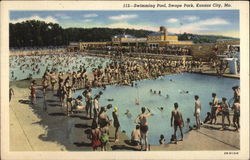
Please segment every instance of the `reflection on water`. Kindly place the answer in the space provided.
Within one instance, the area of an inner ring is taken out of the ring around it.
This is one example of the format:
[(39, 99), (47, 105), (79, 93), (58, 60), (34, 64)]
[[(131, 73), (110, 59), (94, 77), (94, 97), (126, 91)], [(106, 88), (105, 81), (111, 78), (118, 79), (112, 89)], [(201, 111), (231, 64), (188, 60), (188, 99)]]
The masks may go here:
[[(135, 118), (140, 114), (140, 110), (142, 106), (150, 108), (154, 115), (149, 118), (149, 140), (150, 144), (158, 144), (159, 137), (162, 133), (168, 143), (173, 130), (170, 125), (171, 112), (173, 109), (173, 104), (178, 101), (179, 105), (179, 108), (183, 115), (184, 120), (190, 118), (192, 126), (196, 120), (193, 115), (194, 111), (194, 95), (199, 95), (202, 105), (202, 110), (201, 117), (204, 121), (207, 112), (210, 111), (209, 102), (212, 100), (211, 93), (216, 92), (221, 101), (221, 97), (227, 97), (229, 101), (233, 96), (232, 86), (239, 85), (240, 81), (235, 79), (225, 78), (218, 78), (214, 76), (210, 76), (186, 73), (185, 74), (171, 75), (159, 78), (156, 80), (144, 80), (137, 82), (138, 88), (126, 86), (108, 86), (101, 97), (100, 102), (101, 106), (104, 106), (110, 103), (119, 108), (119, 118), (121, 126), (121, 130), (125, 130), (129, 137), (136, 124), (134, 122)], [(93, 89), (92, 95), (98, 93), (101, 89)], [(112, 118), (112, 109), (107, 111), (110, 118)], [(135, 98), (139, 98), (140, 105), (135, 104)], [(74, 94), (75, 97), (82, 93), (82, 89)], [(131, 115), (131, 117), (125, 115), (127, 109)], [(157, 93), (155, 94), (150, 92), (150, 88)], [(114, 101), (108, 101), (108, 99), (114, 99)], [(161, 90), (161, 95), (157, 94)], [(161, 111), (160, 107), (163, 107), (163, 111)], [(166, 95), (169, 95), (167, 99)]]

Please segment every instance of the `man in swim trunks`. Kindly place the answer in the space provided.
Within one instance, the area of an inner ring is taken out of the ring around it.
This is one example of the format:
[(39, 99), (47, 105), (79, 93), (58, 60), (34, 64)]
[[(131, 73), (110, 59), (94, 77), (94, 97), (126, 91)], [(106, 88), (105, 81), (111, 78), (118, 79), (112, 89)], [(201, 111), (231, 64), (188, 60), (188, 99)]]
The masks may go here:
[(216, 93), (212, 93), (212, 97), (213, 97), (211, 104), (211, 119), (210, 124), (212, 124), (214, 118), (215, 120), (214, 124), (216, 124), (217, 117), (216, 112), (218, 107), (218, 103), (219, 101), (216, 95)]
[(232, 108), (234, 112), (233, 119), (233, 123), (235, 127), (235, 132), (236, 130), (237, 132), (240, 127), (240, 101), (238, 100), (237, 99), (234, 103)]
[(13, 88), (9, 88), (9, 102), (11, 101), (13, 94), (14, 96), (14, 92)]
[(31, 104), (35, 104), (36, 100), (36, 89), (35, 84), (36, 84), (34, 80), (31, 82), (30, 88), (29, 86), (31, 97)]
[[(182, 128), (184, 125), (184, 123), (181, 112), (178, 110), (178, 103), (174, 103), (174, 108), (176, 108), (172, 111), (171, 118), (171, 128), (173, 125), (173, 118), (174, 120), (174, 137), (176, 137), (177, 126), (178, 127), (179, 127), (181, 134), (181, 142), (183, 139), (183, 135)], [(176, 139), (176, 144), (177, 142), (177, 137)]]
[(147, 118), (153, 114), (151, 112), (148, 108), (147, 111), (148, 109), (148, 113), (145, 113), (146, 109), (145, 107), (142, 107), (141, 109), (142, 113), (136, 118), (135, 122), (139, 124), (140, 125), (140, 129), (142, 141), (141, 146), (141, 151), (143, 148), (143, 141), (145, 144), (146, 151), (150, 150), (148, 148), (148, 138), (147, 140), (148, 134), (148, 127)]
[(197, 129), (200, 129), (200, 119), (201, 107), (201, 103), (199, 99), (199, 96), (197, 95), (194, 96), (195, 100), (195, 110), (194, 114), (196, 121)]
[(224, 130), (225, 126), (224, 119), (225, 121), (225, 116), (227, 118), (229, 125), (230, 128), (231, 122), (229, 116), (229, 105), (226, 98), (224, 97), (223, 96), (221, 104), (222, 112), (222, 126), (221, 130)]

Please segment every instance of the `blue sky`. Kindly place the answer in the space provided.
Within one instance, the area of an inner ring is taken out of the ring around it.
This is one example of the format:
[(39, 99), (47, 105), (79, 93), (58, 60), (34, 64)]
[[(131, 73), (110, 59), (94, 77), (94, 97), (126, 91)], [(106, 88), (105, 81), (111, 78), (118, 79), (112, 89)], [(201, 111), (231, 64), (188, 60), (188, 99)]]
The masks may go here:
[(201, 34), (222, 35), (234, 37), (239, 37), (239, 10), (186, 10), (150, 11), (121, 11), (123, 10), (115, 11), (96, 11), (92, 10), (90, 11), (84, 10), (86, 11), (10, 11), (10, 22), (15, 23), (33, 19), (46, 21), (60, 24), (63, 28), (76, 27), (90, 28), (95, 27), (123, 28), (145, 29), (148, 30), (157, 31), (159, 30), (159, 26), (163, 26), (167, 27), (169, 32), (176, 33), (181, 33), (186, 32), (190, 33)]

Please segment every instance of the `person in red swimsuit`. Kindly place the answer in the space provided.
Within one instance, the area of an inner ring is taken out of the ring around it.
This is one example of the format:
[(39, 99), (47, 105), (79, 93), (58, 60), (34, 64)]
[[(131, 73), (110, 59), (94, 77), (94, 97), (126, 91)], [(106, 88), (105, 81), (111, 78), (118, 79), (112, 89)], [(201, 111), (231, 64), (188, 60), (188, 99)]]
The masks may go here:
[(91, 144), (93, 148), (93, 151), (96, 151), (98, 147), (102, 146), (101, 145), (100, 136), (101, 138), (101, 133), (98, 127), (97, 128), (97, 123), (93, 123), (92, 126), (91, 136), (92, 142)]
[[(174, 103), (174, 108), (176, 108), (172, 111), (171, 118), (171, 128), (173, 125), (173, 119), (174, 121), (174, 137), (176, 137), (177, 126), (178, 127), (179, 127), (181, 134), (181, 141), (183, 140), (183, 136), (182, 127), (184, 127), (184, 124), (181, 112), (178, 110), (178, 103)], [(177, 144), (177, 140), (176, 138), (176, 142)]]

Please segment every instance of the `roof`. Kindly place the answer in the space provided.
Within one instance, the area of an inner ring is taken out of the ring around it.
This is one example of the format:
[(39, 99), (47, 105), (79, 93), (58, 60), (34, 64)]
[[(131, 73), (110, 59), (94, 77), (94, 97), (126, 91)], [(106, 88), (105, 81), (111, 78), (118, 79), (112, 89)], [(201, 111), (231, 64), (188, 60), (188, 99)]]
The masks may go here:
[(148, 35), (149, 36), (157, 36), (164, 35), (164, 32), (160, 31), (161, 32), (154, 32)]
[[(160, 32), (154, 32), (148, 35), (149, 36), (157, 36), (164, 35), (164, 32), (162, 31), (158, 31)], [(175, 34), (169, 33), (168, 32), (167, 36), (177, 36)]]
[(125, 34), (121, 34), (113, 36), (113, 38), (136, 38), (136, 37), (131, 35)]

